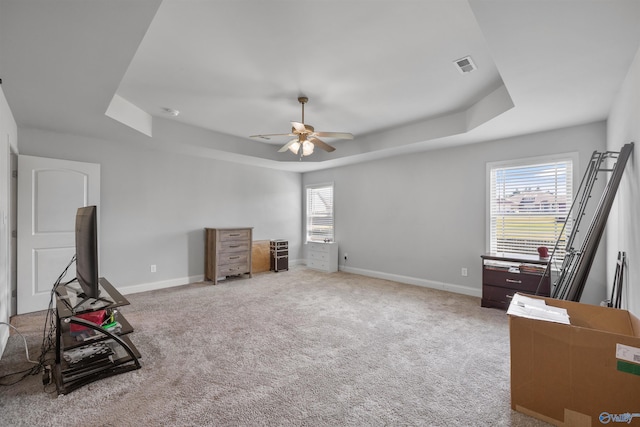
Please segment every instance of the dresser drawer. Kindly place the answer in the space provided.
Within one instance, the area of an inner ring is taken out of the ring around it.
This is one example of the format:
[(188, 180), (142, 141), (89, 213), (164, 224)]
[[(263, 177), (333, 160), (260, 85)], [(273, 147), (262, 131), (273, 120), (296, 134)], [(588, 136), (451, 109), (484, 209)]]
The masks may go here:
[(218, 276), (225, 276), (236, 275), (246, 273), (250, 271), (248, 263), (244, 262), (245, 263), (221, 264), (218, 267)]
[(509, 288), (520, 290), (524, 292), (535, 292), (542, 278), (540, 275), (520, 273), (512, 273), (504, 271), (500, 271), (485, 269), (483, 272), (483, 284), (492, 285)]
[(308, 262), (308, 267), (315, 269), (324, 271), (328, 271), (330, 267), (329, 262), (325, 260), (313, 259), (309, 259)]
[(220, 230), (219, 237), (221, 242), (232, 241), (250, 241), (251, 237), (251, 231), (246, 229), (240, 229), (238, 230)]
[(315, 243), (308, 243), (308, 251), (311, 252), (318, 252), (329, 253), (331, 248), (331, 244)]
[(224, 253), (242, 252), (246, 252), (250, 251), (250, 242), (234, 241), (225, 241), (220, 243), (219, 253), (223, 254)]
[(236, 253), (233, 252), (229, 253), (220, 253), (218, 263), (221, 267), (226, 264), (239, 264), (241, 263), (245, 265), (247, 264), (248, 256), (246, 253), (242, 252)]
[(329, 260), (329, 253), (327, 252), (323, 252), (309, 251), (308, 255), (310, 260), (325, 261), (325, 262)]

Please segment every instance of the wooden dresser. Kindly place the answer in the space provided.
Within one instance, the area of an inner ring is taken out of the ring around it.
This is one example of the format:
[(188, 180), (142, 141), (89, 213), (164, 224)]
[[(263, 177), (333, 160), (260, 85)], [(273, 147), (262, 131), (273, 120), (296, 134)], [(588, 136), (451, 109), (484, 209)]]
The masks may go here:
[(248, 274), (248, 277), (252, 277), (252, 228), (205, 228), (205, 280), (213, 281), (214, 285), (218, 283), (218, 279), (233, 276)]
[(307, 242), (307, 267), (326, 272), (336, 272), (338, 269), (338, 244), (334, 242), (327, 243), (321, 242)]
[(515, 292), (536, 295), (548, 297), (550, 293), (550, 278), (548, 270), (549, 260), (533, 256), (510, 254), (488, 254), (482, 256), (482, 295), (481, 306), (496, 308), (507, 309)]

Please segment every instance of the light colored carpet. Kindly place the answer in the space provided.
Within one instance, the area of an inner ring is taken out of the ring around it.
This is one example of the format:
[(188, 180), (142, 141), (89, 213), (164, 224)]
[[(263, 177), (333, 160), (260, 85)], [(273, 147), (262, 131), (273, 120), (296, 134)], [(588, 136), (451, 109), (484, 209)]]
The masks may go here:
[[(503, 311), (481, 308), (477, 298), (345, 273), (326, 274), (295, 266), (291, 271), (259, 273), (251, 279), (230, 279), (215, 286), (201, 283), (127, 296), (131, 304), (121, 310), (136, 330), (130, 337), (143, 356), (141, 369), (93, 383), (62, 397), (44, 392), (39, 374), (11, 387), (0, 387), (0, 426), (27, 426), (256, 426), (542, 426), (547, 424), (510, 410), (508, 318)], [(37, 313), (14, 317), (14, 324), (27, 336), (32, 355), (38, 355), (45, 315)], [(22, 339), (13, 333), (0, 364), (0, 375), (26, 368)]]

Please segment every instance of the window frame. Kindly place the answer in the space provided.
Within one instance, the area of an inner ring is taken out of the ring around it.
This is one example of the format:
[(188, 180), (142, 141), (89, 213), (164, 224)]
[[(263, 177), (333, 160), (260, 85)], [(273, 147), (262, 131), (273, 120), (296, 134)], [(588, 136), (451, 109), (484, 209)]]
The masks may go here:
[[(491, 183), (493, 170), (501, 168), (512, 168), (532, 166), (565, 161), (571, 162), (571, 197), (567, 202), (567, 216), (572, 223), (576, 220), (572, 217), (571, 207), (577, 193), (579, 181), (578, 173), (579, 169), (579, 153), (575, 152), (569, 152), (556, 154), (487, 162), (486, 165), (486, 191), (485, 195), (486, 211), (486, 220), (485, 222), (486, 228), (485, 249), (486, 253), (491, 253), (492, 227), (492, 215), (491, 211), (492, 205), (492, 192)], [(557, 257), (552, 260), (553, 265), (562, 262), (562, 257), (558, 258)], [(553, 246), (549, 246), (549, 254), (554, 250)]]
[[(335, 242), (335, 187), (334, 182), (324, 182), (326, 183), (321, 183), (305, 185), (304, 211), (305, 237), (305, 243), (312, 242), (324, 242), (326, 241)], [(317, 239), (312, 239), (310, 235), (311, 230), (310, 227), (310, 220), (309, 211), (310, 205), (309, 196), (309, 192), (313, 190), (324, 189), (330, 187), (331, 189), (331, 210), (330, 219), (331, 234)]]

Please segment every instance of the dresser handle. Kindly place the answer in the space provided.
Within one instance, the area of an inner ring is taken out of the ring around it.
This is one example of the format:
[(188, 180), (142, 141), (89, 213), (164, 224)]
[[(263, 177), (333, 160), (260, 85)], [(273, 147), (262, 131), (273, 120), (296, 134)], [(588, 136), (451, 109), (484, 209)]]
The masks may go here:
[(513, 283), (521, 284), (522, 282), (523, 281), (519, 280), (506, 279), (506, 282)]
[(240, 247), (240, 245), (230, 245), (229, 248), (236, 248)]
[(229, 259), (237, 259), (240, 257), (238, 256), (231, 256), (233, 257), (229, 257)]
[(229, 236), (234, 237), (240, 236), (240, 234), (238, 233), (232, 233), (234, 234), (229, 234)]

